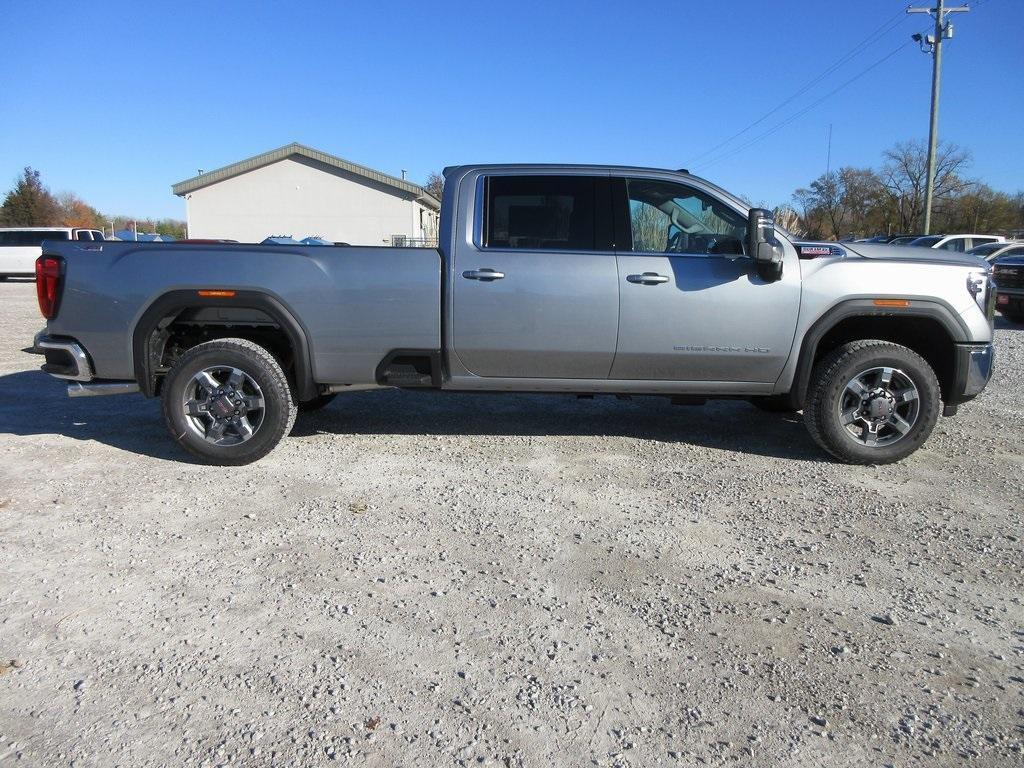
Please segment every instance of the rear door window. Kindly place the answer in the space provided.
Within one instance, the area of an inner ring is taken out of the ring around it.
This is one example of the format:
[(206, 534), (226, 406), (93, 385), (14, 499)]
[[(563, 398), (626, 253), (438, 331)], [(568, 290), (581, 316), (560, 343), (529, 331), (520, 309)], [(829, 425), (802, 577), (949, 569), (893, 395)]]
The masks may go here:
[(483, 247), (505, 249), (596, 251), (595, 219), (597, 179), (583, 176), (539, 176), (496, 176), (485, 178), (486, 198)]
[(962, 252), (966, 251), (966, 238), (952, 238), (941, 245), (937, 248), (949, 251)]
[(76, 234), (76, 240), (93, 240), (92, 235), (90, 231), (86, 230), (79, 230)]

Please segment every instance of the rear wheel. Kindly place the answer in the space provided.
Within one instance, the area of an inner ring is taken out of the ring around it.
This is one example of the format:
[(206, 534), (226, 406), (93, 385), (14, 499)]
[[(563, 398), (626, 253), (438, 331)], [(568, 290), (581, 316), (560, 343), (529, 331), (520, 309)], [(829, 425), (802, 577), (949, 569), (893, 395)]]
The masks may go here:
[(255, 461), (268, 454), (291, 429), (297, 412), (288, 381), (277, 360), (264, 348), (248, 340), (228, 338), (202, 343), (190, 349), (176, 361), (164, 380), (162, 393), (164, 418), (169, 430), (176, 441), (189, 452), (206, 463), (221, 465), (240, 465)]
[(859, 464), (884, 464), (899, 461), (915, 451), (929, 436), (938, 418), (941, 396), (939, 384), (933, 370), (921, 356), (904, 346), (879, 340), (865, 340), (846, 344), (828, 354), (815, 368), (804, 412), (806, 425), (813, 439), (829, 453), (844, 462)]

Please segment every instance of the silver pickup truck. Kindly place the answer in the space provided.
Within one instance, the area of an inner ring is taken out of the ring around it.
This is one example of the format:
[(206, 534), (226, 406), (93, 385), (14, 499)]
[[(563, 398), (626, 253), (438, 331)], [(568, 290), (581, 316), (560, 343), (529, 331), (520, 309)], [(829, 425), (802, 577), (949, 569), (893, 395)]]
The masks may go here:
[(290, 430), (298, 410), (319, 408), (339, 393), (382, 387), (498, 392), (661, 395), (685, 405), (715, 398), (743, 399), (768, 410), (801, 410), (813, 440), (840, 461), (879, 464), (901, 460), (925, 442), (941, 412), (948, 416), (983, 390), (991, 374), (995, 291), (985, 261), (961, 254), (869, 244), (801, 243), (774, 225), (769, 210), (755, 209), (704, 179), (679, 171), (601, 166), (487, 165), (446, 169), (439, 248), (47, 242), (37, 265), (37, 293), (48, 326), (35, 338), (34, 351), (46, 357), (43, 371), (69, 381), (70, 396), (136, 392), (159, 397), (172, 438), (204, 462), (241, 465), (264, 457)]

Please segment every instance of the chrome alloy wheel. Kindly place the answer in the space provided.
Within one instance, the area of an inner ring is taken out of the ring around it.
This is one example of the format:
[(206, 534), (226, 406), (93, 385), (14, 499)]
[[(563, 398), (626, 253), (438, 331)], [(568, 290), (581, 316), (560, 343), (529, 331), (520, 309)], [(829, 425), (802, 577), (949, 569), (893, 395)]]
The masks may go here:
[(853, 439), (868, 447), (879, 447), (892, 444), (903, 438), (917, 422), (920, 411), (920, 400), (918, 390), (912, 379), (900, 369), (889, 367), (873, 367), (854, 376), (846, 385), (839, 399), (839, 414), (840, 422)]
[(214, 366), (206, 368), (194, 375), (185, 387), (182, 398), (182, 405), (189, 427), (207, 442), (220, 446), (237, 445), (251, 439), (262, 423), (265, 415), (264, 399), (262, 390), (253, 378), (240, 369), (230, 366)]

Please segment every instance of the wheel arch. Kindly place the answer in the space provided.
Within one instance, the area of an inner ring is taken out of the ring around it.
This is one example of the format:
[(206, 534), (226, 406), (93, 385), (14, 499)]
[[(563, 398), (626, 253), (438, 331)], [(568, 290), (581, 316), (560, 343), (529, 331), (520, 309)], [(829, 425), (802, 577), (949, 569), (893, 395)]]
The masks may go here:
[(168, 291), (152, 301), (136, 322), (132, 335), (132, 352), (135, 377), (143, 394), (148, 397), (156, 396), (160, 365), (168, 337), (167, 329), (184, 314), (193, 311), (203, 312), (213, 310), (224, 314), (229, 321), (220, 325), (231, 328), (231, 314), (246, 309), (262, 313), (278, 328), (285, 339), (292, 356), (291, 370), (299, 400), (313, 399), (318, 393), (313, 371), (308, 333), (297, 319), (279, 299), (263, 291), (241, 290), (231, 292), (231, 296), (220, 296), (204, 299), (193, 289)]
[(938, 301), (910, 299), (907, 307), (877, 306), (874, 299), (851, 299), (837, 304), (821, 316), (810, 328), (802, 340), (789, 396), (794, 408), (802, 408), (805, 402), (812, 372), (817, 361), (830, 351), (849, 341), (872, 338), (903, 344), (925, 358), (935, 371), (940, 383), (944, 401), (952, 395), (957, 374), (955, 344), (969, 341), (969, 332), (961, 318), (946, 305)]

